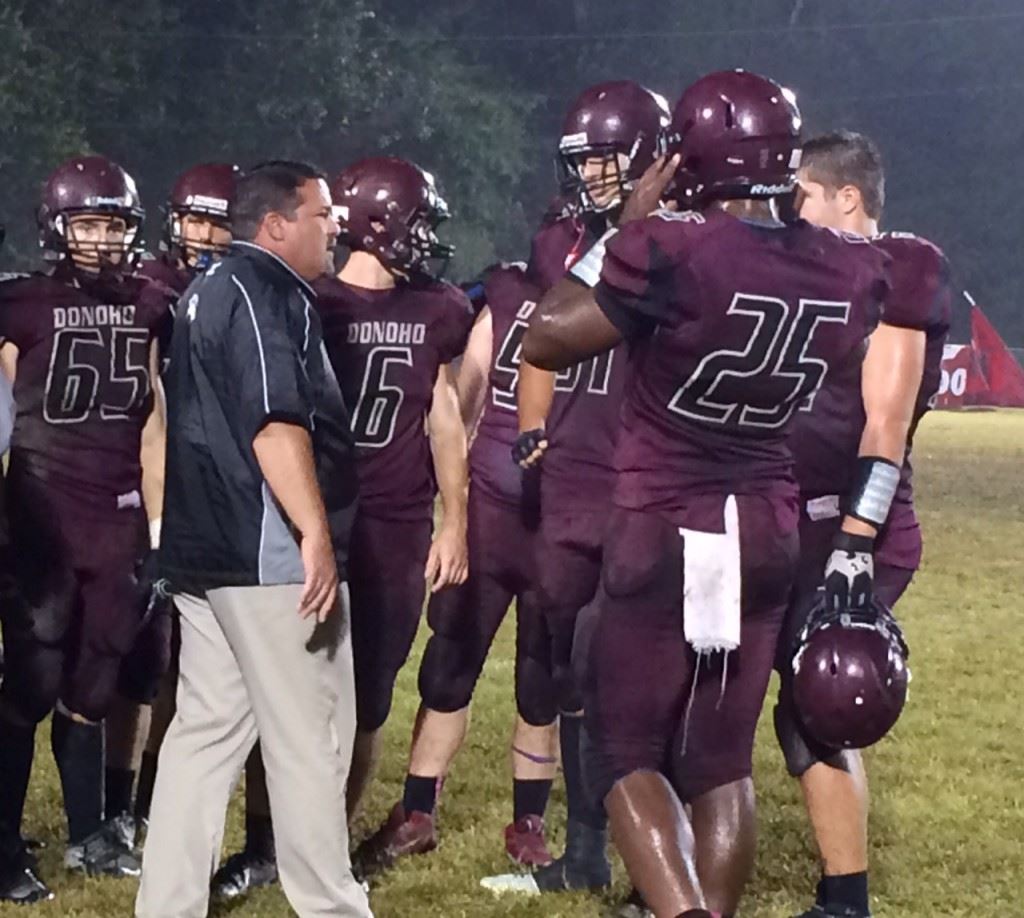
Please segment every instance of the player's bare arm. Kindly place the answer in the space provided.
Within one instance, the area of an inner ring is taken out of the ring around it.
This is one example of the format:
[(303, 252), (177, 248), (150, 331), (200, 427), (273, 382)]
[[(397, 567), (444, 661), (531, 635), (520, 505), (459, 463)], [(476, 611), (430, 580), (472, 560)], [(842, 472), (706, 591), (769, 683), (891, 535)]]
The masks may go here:
[(265, 425), (253, 440), (253, 450), (268, 486), (301, 536), (301, 552), (305, 574), (305, 582), (298, 611), (304, 618), (314, 614), (320, 622), (325, 621), (336, 602), (338, 585), (338, 573), (323, 503), (316, 476), (311, 439), (308, 431), (297, 425), (280, 422), (272, 422)]
[(897, 490), (924, 366), (926, 337), (923, 331), (899, 327), (882, 323), (871, 336), (862, 369), (862, 391), (866, 420), (860, 443), (849, 510), (844, 520), (825, 570), (825, 592), (828, 605), (837, 610), (868, 609), (872, 602), (874, 571), (873, 553), (875, 537), (885, 522)]
[(433, 393), (433, 400), (428, 419), (428, 430), (433, 461), (443, 509), (442, 521), (435, 535), (426, 561), (425, 576), (433, 593), (446, 586), (464, 582), (469, 571), (466, 539), (467, 523), (468, 469), (466, 431), (460, 409), (459, 393), (452, 365), (443, 365), (439, 369)]
[(555, 385), (555, 374), (521, 359), (517, 389), (517, 409), (520, 434), (513, 447), (513, 458), (522, 468), (529, 468), (540, 462), (549, 444), (545, 431), (547, 418), (550, 412), (554, 397)]
[(523, 339), (522, 359), (544, 370), (558, 371), (613, 348), (623, 340), (622, 334), (603, 313), (596, 301), (592, 289), (567, 277), (559, 281), (544, 296), (534, 313)]
[(482, 413), (486, 397), (492, 352), (493, 321), (489, 307), (484, 307), (476, 319), (460, 362), (456, 385), (460, 411), (464, 427), (470, 442), (475, 434), (477, 424)]
[(0, 345), (0, 369), (6, 374), (12, 385), (16, 380), (18, 356), (19, 352), (17, 345), (10, 341), (5, 340)]
[[(881, 323), (871, 337), (862, 372), (862, 393), (867, 417), (859, 448), (859, 463), (865, 463), (881, 459), (895, 467), (897, 471), (903, 464), (907, 442), (924, 368), (926, 335), (924, 331)], [(855, 534), (874, 536), (879, 528), (870, 522), (848, 515), (843, 522), (843, 530)]]
[(151, 344), (149, 371), (153, 393), (153, 407), (142, 431), (141, 448), (142, 485), (144, 505), (150, 525), (151, 543), (154, 548), (159, 545), (159, 526), (162, 513), (164, 486), (164, 470), (166, 447), (166, 400), (159, 374), (159, 358), (157, 341)]

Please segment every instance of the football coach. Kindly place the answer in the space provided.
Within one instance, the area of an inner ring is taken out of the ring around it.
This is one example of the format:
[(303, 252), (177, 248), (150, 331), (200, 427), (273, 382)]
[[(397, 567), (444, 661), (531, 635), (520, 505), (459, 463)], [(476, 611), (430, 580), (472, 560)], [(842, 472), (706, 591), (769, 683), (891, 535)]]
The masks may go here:
[(210, 879), (219, 859), (229, 797), (257, 737), (261, 742), (276, 838), (279, 873), (288, 902), (299, 916), (370, 916), (366, 894), (350, 873), (344, 794), (355, 728), (354, 686), (343, 570), (357, 489), (349, 418), (324, 348), (310, 282), (332, 268), (336, 227), (327, 183), (315, 169), (300, 163), (271, 161), (240, 177), (230, 212), (235, 241), (228, 255), (191, 285), (179, 302), (165, 386), (168, 400), (168, 444), (160, 567), (170, 583), (182, 624), (177, 710), (161, 750), (136, 909), (138, 918), (202, 918), (207, 915)]

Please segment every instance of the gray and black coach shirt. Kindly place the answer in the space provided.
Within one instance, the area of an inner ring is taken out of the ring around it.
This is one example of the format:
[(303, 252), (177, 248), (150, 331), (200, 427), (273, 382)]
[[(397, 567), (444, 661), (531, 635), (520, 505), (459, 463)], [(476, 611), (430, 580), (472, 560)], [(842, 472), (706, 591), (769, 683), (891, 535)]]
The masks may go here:
[(237, 242), (226, 257), (193, 282), (179, 301), (165, 382), (168, 406), (167, 458), (160, 566), (173, 591), (199, 593), (215, 587), (301, 583), (304, 579), (298, 539), (264, 479), (251, 446), (256, 435), (268, 422), (280, 421), (299, 425), (310, 431), (318, 476), (342, 577), (357, 494), (357, 480), (348, 413), (324, 347), (312, 288), (278, 257), (255, 244)]

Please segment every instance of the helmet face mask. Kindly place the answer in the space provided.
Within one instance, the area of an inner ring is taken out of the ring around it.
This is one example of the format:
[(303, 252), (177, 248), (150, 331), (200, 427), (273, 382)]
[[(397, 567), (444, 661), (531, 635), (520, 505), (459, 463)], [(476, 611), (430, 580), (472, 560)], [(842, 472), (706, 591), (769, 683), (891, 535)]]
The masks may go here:
[(168, 248), (185, 267), (196, 272), (204, 271), (228, 252), (232, 239), (230, 224), (227, 219), (198, 212), (173, 210), (169, 215)]
[(631, 168), (632, 164), (630, 155), (623, 152), (615, 145), (591, 145), (575, 147), (563, 143), (558, 159), (560, 188), (573, 201), (578, 212), (589, 213), (604, 213), (622, 205), (632, 188)]
[(442, 242), (437, 233), (438, 228), (448, 217), (447, 204), (438, 196), (433, 212), (422, 211), (414, 214), (408, 225), (408, 238), (413, 260), (406, 268), (399, 264), (395, 270), (404, 270), (434, 278), (443, 277), (455, 249), (453, 245)]

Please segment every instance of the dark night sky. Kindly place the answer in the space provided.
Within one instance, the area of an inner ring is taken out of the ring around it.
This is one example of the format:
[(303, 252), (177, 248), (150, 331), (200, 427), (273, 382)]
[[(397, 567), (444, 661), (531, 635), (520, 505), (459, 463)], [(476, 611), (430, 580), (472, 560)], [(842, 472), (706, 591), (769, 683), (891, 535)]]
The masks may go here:
[(873, 135), (887, 157), (889, 200), (884, 225), (926, 235), (947, 250), (959, 282), (974, 293), (1012, 345), (1024, 346), (1017, 250), (1024, 216), (1024, 197), (1018, 193), (1024, 145), (1024, 82), (1019, 63), (1024, 41), (1024, 4), (1019, 0), (595, 0), (454, 0), (428, 4), (406, 0), (151, 0), (105, 5), (101, 20), (91, 0), (5, 0), (0, 15), (0, 57), (8, 71), (0, 82), (0, 214), (13, 238), (4, 264), (32, 254), (31, 207), (38, 183), (59, 157), (89, 147), (122, 159), (137, 176), (156, 228), (159, 202), (174, 173), (200, 159), (225, 156), (243, 163), (283, 153), (308, 156), (336, 172), (353, 155), (384, 150), (418, 158), (436, 172), (456, 215), (452, 228), (463, 248), (456, 272), (467, 277), (492, 257), (524, 257), (530, 230), (554, 188), (552, 160), (562, 114), (574, 95), (591, 82), (617, 78), (637, 78), (674, 100), (689, 81), (709, 70), (740, 66), (770, 75), (796, 90), (809, 134), (843, 126)]

